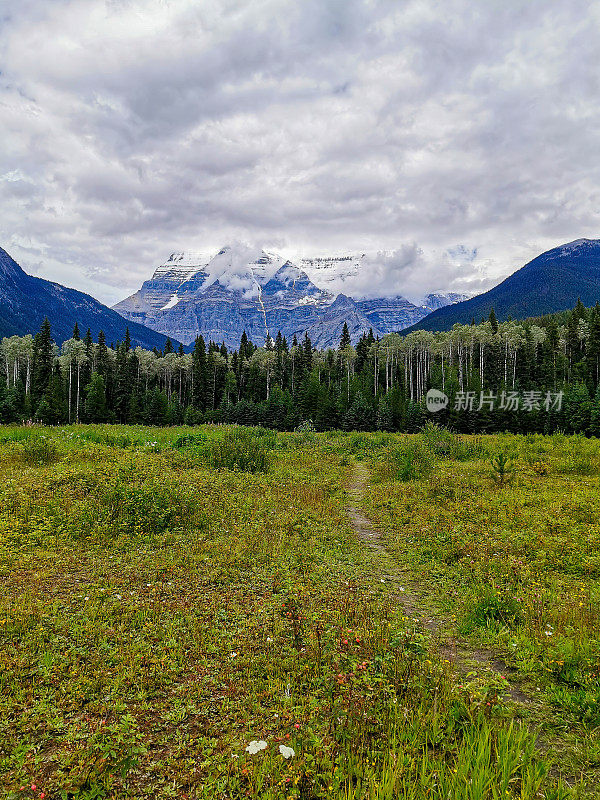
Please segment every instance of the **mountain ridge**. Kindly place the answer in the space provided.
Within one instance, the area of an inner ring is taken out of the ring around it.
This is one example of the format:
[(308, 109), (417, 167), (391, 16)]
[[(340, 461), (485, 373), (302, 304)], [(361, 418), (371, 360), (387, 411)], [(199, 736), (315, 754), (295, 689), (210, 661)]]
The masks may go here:
[(142, 325), (129, 321), (91, 296), (79, 291), (48, 280), (29, 275), (20, 266), (4, 249), (0, 247), (0, 337), (16, 335), (36, 334), (46, 316), (50, 321), (54, 338), (59, 344), (71, 337), (76, 321), (83, 333), (89, 327), (95, 339), (100, 329), (104, 332), (107, 342), (123, 341), (128, 327), (133, 346), (139, 345), (148, 349), (163, 347), (167, 337)]
[[(277, 254), (243, 245), (222, 247), (211, 259), (205, 254), (173, 253), (165, 263), (159, 265), (138, 291), (112, 307), (123, 316), (190, 344), (200, 333), (206, 339), (225, 342), (226, 346), (237, 346), (243, 330), (256, 344), (263, 344), (268, 334), (274, 338), (279, 331), (290, 340), (307, 332), (317, 347), (337, 346), (344, 320), (339, 319), (338, 299), (347, 306), (349, 332), (353, 343), (371, 329), (377, 337), (401, 329), (420, 319), (445, 302), (452, 302), (463, 295), (451, 295), (450, 301), (442, 293), (427, 295), (431, 305), (415, 305), (401, 295), (371, 299), (353, 299), (343, 293), (333, 294), (328, 287), (335, 277), (345, 282), (340, 270), (348, 270), (347, 277), (354, 274), (364, 256), (348, 256), (317, 259), (303, 259), (296, 263)], [(321, 286), (314, 281), (315, 270), (323, 279)]]
[(492, 307), (498, 320), (502, 321), (508, 318), (521, 319), (540, 316), (572, 308), (579, 298), (588, 308), (600, 300), (600, 239), (581, 238), (545, 251), (514, 272), (490, 290), (467, 300), (436, 310), (402, 332), (408, 333), (414, 330), (448, 330), (455, 324), (469, 324), (474, 317), (476, 323), (488, 317)]

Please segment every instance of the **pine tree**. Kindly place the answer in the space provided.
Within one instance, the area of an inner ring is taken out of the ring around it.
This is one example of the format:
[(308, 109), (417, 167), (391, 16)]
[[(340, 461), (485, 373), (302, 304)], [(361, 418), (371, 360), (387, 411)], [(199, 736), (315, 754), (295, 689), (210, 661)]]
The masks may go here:
[(140, 398), (137, 389), (134, 389), (131, 393), (128, 399), (127, 412), (127, 420), (130, 425), (140, 424), (141, 420), (141, 411)]
[(600, 384), (596, 391), (594, 399), (591, 408), (589, 432), (596, 437), (600, 436)]
[(123, 342), (117, 349), (115, 367), (115, 373), (112, 405), (118, 422), (125, 422), (127, 418), (128, 403), (131, 387), (126, 346)]
[(346, 430), (369, 431), (373, 426), (373, 409), (370, 403), (364, 397), (361, 392), (357, 392), (351, 405), (344, 418), (344, 426)]
[(492, 331), (494, 335), (498, 333), (498, 323), (496, 315), (493, 306), (490, 311), (489, 317), (488, 319), (490, 323)]
[(348, 327), (347, 322), (344, 322), (343, 329), (338, 349), (341, 351), (346, 347), (351, 344), (351, 339)]
[(131, 348), (131, 338), (128, 326), (126, 328), (124, 344), (125, 346), (125, 351), (128, 353)]
[(86, 417), (91, 422), (105, 422), (108, 416), (106, 396), (105, 383), (104, 379), (101, 374), (93, 371), (90, 383), (86, 389), (87, 394), (85, 403)]
[(79, 329), (78, 324), (76, 321), (75, 324), (73, 331), (72, 338), (77, 341), (81, 340), (80, 339), (80, 333)]
[(108, 350), (104, 333), (101, 329), (98, 335), (98, 344), (96, 356), (96, 371), (104, 380), (106, 385), (109, 368), (109, 361)]
[(171, 353), (175, 352), (174, 351), (173, 345), (171, 340), (168, 336), (167, 338), (164, 347), (163, 351), (164, 355)]
[(307, 332), (306, 331), (303, 343), (304, 359), (303, 357), (305, 368), (309, 371), (312, 367), (312, 344)]
[(600, 304), (596, 303), (595, 307), (591, 310), (589, 323), (590, 327), (590, 334), (587, 352), (590, 373), (593, 379), (594, 386), (600, 385)]
[(250, 352), (248, 352), (249, 344), (248, 338), (244, 329), (241, 339), (240, 343), (239, 354), (241, 361), (249, 359), (252, 353), (251, 346), (250, 348)]
[(52, 376), (53, 358), (53, 345), (51, 331), (51, 327), (48, 318), (45, 318), (39, 332), (34, 338), (32, 382), (32, 392), (34, 408), (44, 395)]
[(192, 402), (194, 406), (198, 411), (205, 412), (207, 401), (207, 382), (208, 382), (206, 349), (205, 342), (201, 335), (196, 338), (192, 358), (193, 388)]
[(57, 425), (67, 420), (67, 406), (65, 394), (65, 386), (59, 368), (57, 364), (45, 393), (44, 398), (48, 408), (47, 417), (44, 421), (50, 424)]

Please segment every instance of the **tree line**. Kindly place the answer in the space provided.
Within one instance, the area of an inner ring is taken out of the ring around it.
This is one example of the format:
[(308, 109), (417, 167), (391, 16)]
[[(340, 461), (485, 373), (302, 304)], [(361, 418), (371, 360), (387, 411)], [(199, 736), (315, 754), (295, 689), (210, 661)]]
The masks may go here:
[[(132, 348), (128, 330), (123, 341), (108, 345), (102, 331), (95, 342), (89, 330), (82, 338), (77, 324), (70, 339), (57, 346), (47, 319), (36, 335), (6, 337), (1, 342), (0, 418), (5, 424), (31, 420), (48, 424), (112, 422), (131, 424), (169, 425), (215, 422), (261, 425), (288, 431), (307, 424), (317, 429), (378, 430), (415, 432), (428, 418), (462, 432), (573, 432), (600, 436), (600, 304), (588, 310), (580, 302), (570, 311), (529, 320), (498, 322), (494, 313), (478, 324), (456, 325), (448, 332), (415, 331), (403, 336), (395, 332), (380, 339), (368, 332), (353, 347), (345, 324), (337, 348), (315, 350), (308, 335), (288, 343), (281, 333), (258, 348), (243, 333), (238, 350), (198, 337), (190, 354), (166, 341), (163, 351)], [(434, 415), (427, 409), (426, 394), (432, 387), (447, 395), (449, 403)], [(560, 394), (561, 403), (546, 403), (549, 393)], [(515, 400), (521, 392), (524, 403)]]

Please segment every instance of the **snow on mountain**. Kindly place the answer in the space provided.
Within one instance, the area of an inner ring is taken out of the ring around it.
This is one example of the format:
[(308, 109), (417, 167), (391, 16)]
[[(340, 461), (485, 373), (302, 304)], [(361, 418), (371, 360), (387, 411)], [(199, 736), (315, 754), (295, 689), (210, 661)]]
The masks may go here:
[(352, 255), (312, 258), (301, 258), (301, 266), (314, 283), (324, 289), (336, 294), (344, 291), (346, 285), (351, 285), (360, 272), (362, 263), (366, 257), (365, 254)]
[(243, 330), (254, 342), (262, 344), (267, 335), (275, 336), (278, 331), (289, 338), (303, 335), (306, 330), (320, 347), (336, 346), (343, 323), (347, 321), (354, 341), (371, 328), (377, 336), (408, 327), (445, 303), (443, 295), (429, 295), (422, 305), (415, 305), (400, 295), (388, 298), (354, 300), (341, 290), (346, 283), (351, 288), (367, 263), (365, 255), (302, 259), (294, 263), (277, 254), (243, 244), (233, 244), (213, 253), (174, 253), (154, 271), (153, 277), (144, 282), (140, 290), (113, 307), (125, 317), (190, 345), (200, 333), (208, 340), (223, 341), (229, 346), (237, 346)]
[(421, 305), (430, 312), (449, 305), (464, 301), (464, 300), (468, 299), (468, 295), (451, 292), (445, 293), (430, 293), (421, 301)]

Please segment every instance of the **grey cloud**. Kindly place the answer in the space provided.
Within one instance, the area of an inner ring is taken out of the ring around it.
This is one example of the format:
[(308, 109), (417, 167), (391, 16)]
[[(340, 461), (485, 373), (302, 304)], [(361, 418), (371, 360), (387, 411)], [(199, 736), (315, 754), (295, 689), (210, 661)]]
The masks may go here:
[[(200, 4), (191, 0), (7, 0), (0, 38), (0, 243), (31, 269), (113, 301), (131, 292), (171, 250), (216, 248), (236, 238), (312, 255), (342, 252), (387, 252), (373, 267), (381, 293), (404, 293), (416, 297), (437, 289), (480, 291), (547, 247), (583, 236), (598, 236), (600, 197), (596, 160), (599, 142), (598, 6), (579, 0), (491, 0), (487, 2), (416, 0), (213, 0)], [(373, 293), (373, 276), (356, 278), (355, 293)]]

